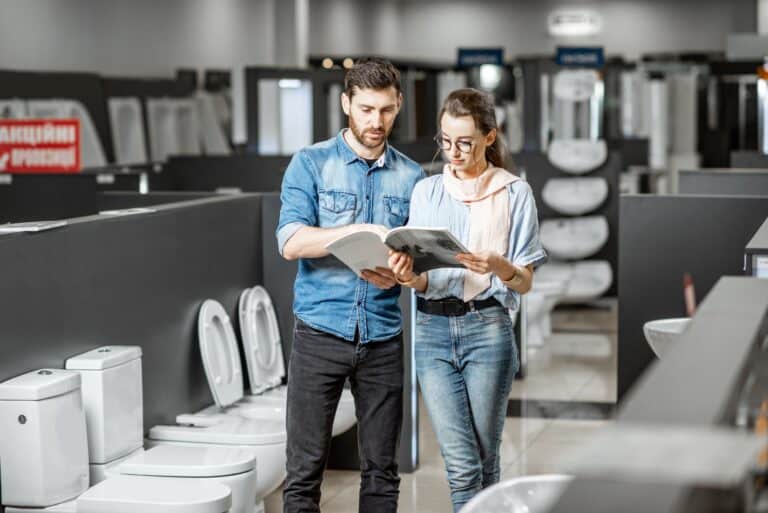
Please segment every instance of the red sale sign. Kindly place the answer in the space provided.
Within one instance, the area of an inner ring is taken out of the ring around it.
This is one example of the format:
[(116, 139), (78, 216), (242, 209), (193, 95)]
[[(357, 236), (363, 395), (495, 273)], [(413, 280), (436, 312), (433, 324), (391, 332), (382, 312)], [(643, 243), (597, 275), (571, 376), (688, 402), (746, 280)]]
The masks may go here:
[(22, 120), (0, 119), (0, 173), (76, 173), (80, 171), (80, 123), (78, 119), (26, 119)]

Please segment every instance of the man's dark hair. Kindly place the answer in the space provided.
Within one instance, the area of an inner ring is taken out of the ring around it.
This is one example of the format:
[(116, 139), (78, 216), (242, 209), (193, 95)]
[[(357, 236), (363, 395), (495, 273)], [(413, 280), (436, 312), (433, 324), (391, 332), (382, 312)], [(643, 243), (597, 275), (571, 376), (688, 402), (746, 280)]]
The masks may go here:
[(344, 84), (345, 92), (350, 99), (353, 96), (355, 87), (362, 89), (372, 89), (379, 90), (394, 87), (399, 94), (401, 92), (400, 73), (391, 62), (385, 59), (372, 57), (358, 59), (350, 70), (346, 72)]

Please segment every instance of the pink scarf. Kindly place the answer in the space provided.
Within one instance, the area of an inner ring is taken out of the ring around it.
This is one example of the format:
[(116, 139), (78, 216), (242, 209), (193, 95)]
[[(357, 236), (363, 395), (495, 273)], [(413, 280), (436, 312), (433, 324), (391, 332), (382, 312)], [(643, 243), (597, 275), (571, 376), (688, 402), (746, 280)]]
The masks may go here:
[[(446, 191), (455, 199), (469, 205), (470, 209), (470, 234), (468, 248), (473, 253), (486, 250), (492, 250), (504, 255), (508, 252), (510, 226), (510, 215), (509, 196), (506, 192), (506, 186), (520, 179), (502, 168), (490, 166), (476, 178), (463, 180), (456, 176), (450, 166), (446, 164), (443, 170), (443, 180)], [(480, 274), (467, 270), (465, 274), (463, 301), (469, 301), (488, 288), (491, 283), (491, 273)]]

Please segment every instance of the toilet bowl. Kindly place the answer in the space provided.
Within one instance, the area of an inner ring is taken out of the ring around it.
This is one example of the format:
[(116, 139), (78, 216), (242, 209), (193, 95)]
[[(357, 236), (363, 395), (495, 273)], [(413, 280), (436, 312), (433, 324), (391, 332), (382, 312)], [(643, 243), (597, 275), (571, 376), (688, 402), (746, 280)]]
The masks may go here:
[(41, 511), (103, 513), (147, 512), (152, 513), (224, 513), (231, 507), (231, 492), (226, 485), (209, 481), (122, 475), (109, 478), (89, 488), (88, 445), (85, 415), (81, 393), (81, 377), (78, 372), (58, 369), (43, 369), (24, 374), (0, 383), (0, 468), (0, 486), (2, 490), (2, 503), (6, 513)]
[(564, 215), (583, 215), (593, 211), (603, 204), (608, 196), (608, 184), (604, 177), (576, 177), (574, 178), (552, 178), (548, 180), (542, 190), (542, 198), (545, 204), (557, 212)]
[(604, 140), (577, 139), (556, 139), (550, 142), (547, 151), (548, 160), (552, 165), (569, 174), (579, 175), (589, 173), (604, 163), (607, 157), (607, 147)]
[[(251, 393), (246, 395), (235, 406), (243, 410), (252, 406), (271, 407), (285, 407), (287, 399), (287, 386), (282, 384), (285, 374), (282, 346), (276, 313), (268, 292), (261, 285), (246, 290), (241, 294), (239, 304), (239, 324), (251, 387)], [(344, 389), (341, 395), (332, 427), (332, 437), (345, 432), (356, 423), (354, 399), (349, 389)]]
[(529, 305), (528, 312), (528, 343), (533, 346), (540, 345), (548, 337), (552, 334), (551, 325), (551, 313), (559, 301), (563, 298), (568, 285), (568, 280), (549, 279), (551, 280), (534, 277), (532, 288), (528, 294)]
[(546, 474), (515, 478), (503, 481), (487, 488), (471, 499), (462, 509), (462, 513), (544, 513), (550, 510), (564, 492), (574, 477), (560, 474)]
[(542, 222), (540, 232), (540, 237), (542, 244), (552, 258), (565, 260), (582, 259), (594, 255), (604, 246), (608, 239), (609, 233), (608, 222), (604, 216), (584, 216), (586, 217), (549, 219)]
[[(241, 292), (238, 309), (240, 330), (251, 392), (228, 406), (222, 407), (217, 403), (195, 414), (204, 415), (230, 414), (243, 416), (247, 418), (269, 418), (284, 420), (286, 416), (287, 386), (282, 384), (285, 373), (283, 354), (279, 328), (275, 311), (269, 294), (263, 287), (257, 286)], [(344, 390), (339, 401), (332, 428), (332, 437), (345, 432), (356, 423), (354, 400), (349, 390)], [(200, 321), (199, 333), (201, 337), (209, 336), (203, 326), (216, 323), (215, 317), (220, 317), (225, 313), (220, 305), (212, 303), (200, 309)], [(231, 351), (236, 351), (237, 345), (233, 330), (225, 329), (223, 334), (231, 333), (228, 343)], [(211, 344), (216, 347), (215, 341)]]
[(673, 343), (684, 333), (691, 321), (690, 317), (674, 318), (660, 319), (646, 322), (643, 326), (643, 331), (647, 342), (657, 357), (661, 358)]
[(180, 425), (163, 425), (150, 428), (147, 445), (168, 444), (194, 446), (198, 444), (210, 446), (237, 446), (250, 449), (255, 453), (257, 461), (257, 478), (256, 501), (260, 508), (264, 498), (275, 489), (285, 479), (286, 447), (285, 415), (277, 409), (271, 412), (264, 408), (258, 408), (247, 415), (227, 413), (227, 409), (243, 398), (243, 379), (241, 362), (234, 332), (229, 318), (221, 304), (213, 300), (206, 300), (201, 307), (198, 326), (200, 347), (205, 374), (215, 403), (214, 407), (197, 413), (177, 415), (176, 422)]
[(81, 102), (67, 99), (36, 99), (27, 101), (27, 110), (30, 118), (77, 118), (80, 122), (80, 142), (81, 164), (83, 168), (104, 167), (107, 163), (102, 143), (95, 125), (88, 110)]
[(612, 283), (613, 275), (609, 262), (602, 260), (588, 260), (573, 263), (557, 262), (549, 262), (537, 268), (534, 280), (539, 279), (561, 279), (568, 275), (568, 284), (563, 295), (557, 302), (562, 303), (582, 303), (591, 301), (600, 297), (609, 289)]
[(142, 106), (138, 97), (113, 97), (108, 99), (108, 107), (115, 152), (115, 161), (119, 164), (131, 164), (144, 163), (148, 161)]
[(151, 477), (172, 477), (217, 482), (227, 486), (232, 493), (231, 513), (252, 513), (257, 484), (256, 459), (252, 451), (235, 448), (190, 447), (186, 448), (157, 446), (145, 451), (143, 447), (143, 408), (141, 348), (137, 346), (104, 346), (68, 359), (65, 364), (67, 369), (79, 372), (81, 377), (81, 391), (87, 426), (90, 483), (95, 484), (108, 478), (124, 474)]

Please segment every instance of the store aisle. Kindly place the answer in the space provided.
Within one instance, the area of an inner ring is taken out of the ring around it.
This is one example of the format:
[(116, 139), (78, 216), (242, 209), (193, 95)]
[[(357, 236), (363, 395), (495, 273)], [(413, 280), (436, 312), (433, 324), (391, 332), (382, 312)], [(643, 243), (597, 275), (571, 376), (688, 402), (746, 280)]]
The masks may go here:
[[(554, 333), (547, 346), (529, 355), (529, 375), (524, 381), (515, 381), (510, 397), (510, 410), (505, 426), (501, 453), (502, 479), (531, 474), (564, 472), (563, 459), (574, 446), (588, 439), (599, 429), (609, 423), (615, 401), (616, 365), (616, 301), (607, 301), (598, 308), (569, 308), (556, 311), (553, 321)], [(451, 507), (442, 458), (425, 408), (422, 402), (420, 421), (421, 462), (418, 472), (401, 475), (400, 513), (449, 513)], [(324, 513), (357, 513), (359, 471), (327, 471), (323, 486), (321, 506)], [(282, 509), (281, 490), (277, 490), (267, 501), (267, 513), (280, 513)]]

